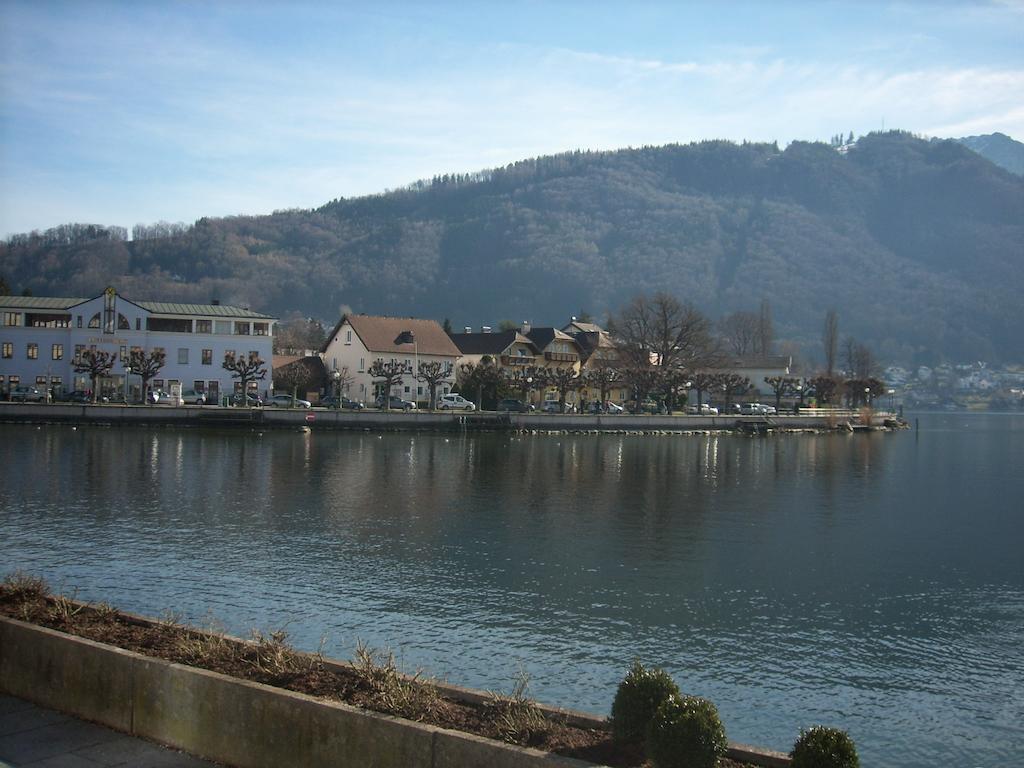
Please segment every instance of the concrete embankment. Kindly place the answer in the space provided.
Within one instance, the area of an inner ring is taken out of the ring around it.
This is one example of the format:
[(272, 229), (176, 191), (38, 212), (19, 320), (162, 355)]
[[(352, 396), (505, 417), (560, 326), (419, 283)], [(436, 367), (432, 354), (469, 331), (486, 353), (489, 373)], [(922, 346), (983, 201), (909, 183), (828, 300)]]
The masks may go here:
[(0, 403), (0, 423), (141, 425), (194, 427), (289, 428), (333, 429), (365, 431), (468, 431), (660, 433), (731, 431), (758, 433), (773, 431), (820, 431), (838, 429), (881, 428), (892, 419), (889, 414), (875, 413), (869, 425), (862, 424), (860, 415), (849, 411), (814, 412), (766, 417), (663, 415), (615, 415), (486, 413), (356, 411), (316, 409), (244, 408), (107, 405)]
[[(373, 765), (382, 768), (455, 768), (464, 766), (562, 768), (583, 768), (591, 763), (401, 719), (135, 653), (0, 616), (0, 691), (209, 759), (241, 767), (266, 768), (297, 764), (325, 766)], [(768, 768), (785, 768), (790, 760), (780, 753), (732, 744), (728, 753), (731, 758)], [(575, 724), (603, 730), (607, 721), (580, 713), (565, 713)], [(485, 698), (486, 693), (441, 685), (443, 693), (468, 700)]]

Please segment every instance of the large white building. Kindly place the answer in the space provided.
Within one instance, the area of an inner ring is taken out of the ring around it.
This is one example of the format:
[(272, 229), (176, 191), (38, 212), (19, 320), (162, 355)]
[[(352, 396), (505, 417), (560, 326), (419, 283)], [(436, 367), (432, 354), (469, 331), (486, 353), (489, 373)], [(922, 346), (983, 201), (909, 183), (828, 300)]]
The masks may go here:
[(141, 400), (141, 378), (125, 372), (128, 355), (133, 349), (147, 353), (162, 348), (167, 362), (150, 384), (153, 389), (172, 389), (177, 383), (183, 388), (206, 392), (210, 402), (217, 402), (221, 395), (233, 392), (237, 382), (221, 365), (228, 350), (243, 356), (255, 351), (268, 364), (264, 387), (270, 387), (274, 317), (216, 303), (208, 305), (128, 300), (109, 287), (102, 295), (90, 299), (42, 297), (0, 296), (0, 392), (6, 393), (18, 385), (51, 389), (55, 392), (90, 389), (89, 375), (74, 373), (74, 358), (85, 349), (92, 348), (116, 354), (117, 360), (109, 376), (99, 381), (100, 394), (118, 395), (127, 391), (129, 401)]

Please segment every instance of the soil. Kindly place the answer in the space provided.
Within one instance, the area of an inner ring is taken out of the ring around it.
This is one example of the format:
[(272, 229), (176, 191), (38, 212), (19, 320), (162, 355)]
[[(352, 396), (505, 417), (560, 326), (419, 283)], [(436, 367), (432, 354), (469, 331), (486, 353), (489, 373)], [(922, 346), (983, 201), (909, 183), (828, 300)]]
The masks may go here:
[[(266, 636), (254, 632), (253, 641), (242, 641), (215, 630), (200, 630), (170, 621), (148, 621), (124, 614), (104, 604), (87, 606), (50, 594), (34, 585), (14, 584), (9, 576), (0, 586), (0, 613), (9, 617), (146, 655), (438, 726), (488, 737), (618, 768), (647, 767), (642, 745), (615, 743), (607, 730), (576, 727), (555, 716), (539, 717), (539, 710), (524, 696), (497, 697), (482, 706), (439, 696), (428, 680), (402, 675), (386, 656), (361, 654), (350, 667), (325, 662), (320, 656), (298, 653), (287, 644), (283, 633)], [(718, 764), (723, 768), (754, 768), (725, 758)]]

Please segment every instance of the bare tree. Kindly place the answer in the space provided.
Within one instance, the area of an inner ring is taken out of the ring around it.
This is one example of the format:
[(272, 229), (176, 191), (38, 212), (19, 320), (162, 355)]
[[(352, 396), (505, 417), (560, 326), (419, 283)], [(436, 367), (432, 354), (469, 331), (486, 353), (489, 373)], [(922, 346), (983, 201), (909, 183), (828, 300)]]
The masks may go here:
[(76, 373), (89, 375), (91, 383), (93, 404), (97, 401), (98, 393), (98, 379), (107, 376), (117, 361), (117, 353), (94, 349), (84, 349), (73, 362), (73, 369)]
[(287, 391), (291, 394), (293, 401), (297, 398), (300, 391), (306, 393), (320, 385), (320, 373), (322, 369), (317, 361), (315, 368), (312, 363), (307, 363), (308, 358), (294, 361), (290, 364), (278, 369), (273, 372), (273, 385), (275, 389), (279, 388)]
[(747, 393), (752, 386), (749, 378), (735, 373), (724, 373), (717, 376), (717, 386), (721, 388), (724, 398), (724, 404), (726, 408), (731, 405), (733, 396), (740, 396)]
[(873, 354), (867, 346), (858, 342), (852, 337), (846, 337), (843, 343), (844, 368), (849, 378), (867, 379), (877, 375), (877, 364)]
[(492, 358), (488, 355), (484, 355), (479, 364), (469, 363), (460, 365), (458, 378), (460, 387), (464, 392), (475, 393), (477, 409), (483, 411), (483, 399), (489, 392), (496, 400), (499, 389), (504, 382), (504, 377), (501, 371), (494, 363)]
[(507, 384), (520, 395), (520, 399), (525, 403), (529, 403), (529, 392), (534, 391), (540, 391), (548, 385), (548, 372), (544, 367), (534, 365), (517, 368), (511, 372), (505, 372)]
[(838, 316), (835, 310), (830, 309), (826, 314), (823, 331), (823, 343), (826, 371), (826, 375), (831, 377), (834, 373), (838, 348)]
[(225, 353), (222, 367), (230, 372), (232, 377), (239, 380), (239, 386), (241, 394), (241, 404), (246, 406), (249, 384), (256, 381), (264, 380), (267, 374), (266, 363), (255, 350), (244, 356), (239, 356), (233, 351), (229, 351)]
[(559, 412), (564, 412), (566, 400), (568, 392), (578, 389), (582, 383), (582, 378), (580, 373), (574, 367), (558, 367), (556, 368), (548, 368), (546, 372), (546, 377), (548, 384), (556, 389), (559, 395), (558, 406)]
[(394, 386), (401, 384), (406, 374), (410, 373), (409, 367), (402, 362), (395, 360), (385, 362), (383, 359), (377, 359), (367, 371), (377, 385), (383, 390), (382, 395), (385, 410), (390, 410), (391, 391)]
[(139, 375), (142, 381), (142, 397), (144, 402), (149, 402), (149, 383), (159, 372), (164, 367), (166, 360), (166, 354), (163, 350), (155, 349), (147, 354), (141, 350), (133, 350), (129, 352), (127, 365), (133, 373)]
[(738, 311), (724, 317), (719, 323), (720, 333), (730, 353), (737, 356), (746, 356), (753, 353), (758, 344), (760, 319), (755, 313)]
[(354, 376), (350, 373), (348, 366), (342, 366), (341, 368), (330, 371), (329, 376), (331, 383), (333, 393), (336, 400), (336, 407), (340, 408), (342, 393), (347, 392), (355, 380)]
[(781, 411), (781, 398), (796, 394), (801, 381), (799, 378), (783, 376), (770, 376), (763, 379), (772, 389), (775, 395), (775, 406), (777, 411)]
[(757, 344), (756, 353), (762, 355), (766, 356), (771, 354), (774, 340), (774, 332), (771, 308), (767, 299), (763, 299), (761, 303), (760, 312), (758, 322)]
[(825, 375), (812, 378), (808, 382), (809, 391), (813, 393), (820, 403), (831, 404), (834, 396), (840, 385), (840, 381), (833, 376)]
[(610, 360), (599, 358), (585, 374), (585, 381), (587, 386), (598, 390), (602, 409), (608, 398), (608, 393), (614, 385), (622, 381), (623, 375), (618, 362)]
[(416, 378), (426, 383), (429, 390), (429, 409), (433, 411), (436, 407), (436, 397), (437, 389), (440, 383), (451, 376), (453, 369), (453, 364), (450, 362), (434, 361), (420, 361), (418, 367), (419, 369)]
[(692, 385), (692, 374), (684, 369), (677, 368), (666, 372), (662, 375), (662, 389), (665, 395), (665, 404), (668, 414), (672, 415), (675, 408), (677, 397), (681, 396), (684, 406), (688, 391)]
[(709, 372), (698, 371), (693, 374), (691, 378), (691, 388), (696, 392), (697, 398), (696, 406), (699, 414), (702, 403), (703, 393), (710, 391), (720, 385), (720, 381), (721, 375)]

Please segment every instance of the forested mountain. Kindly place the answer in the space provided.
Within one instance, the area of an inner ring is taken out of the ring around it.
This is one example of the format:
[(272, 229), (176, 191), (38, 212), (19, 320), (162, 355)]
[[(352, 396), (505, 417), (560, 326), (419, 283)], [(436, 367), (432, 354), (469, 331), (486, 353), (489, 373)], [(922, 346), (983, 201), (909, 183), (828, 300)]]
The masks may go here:
[(864, 136), (843, 154), (821, 143), (793, 143), (781, 152), (775, 145), (711, 142), (595, 153), (575, 152), (521, 162), (485, 173), (441, 177), (377, 196), (335, 200), (316, 210), (289, 210), (266, 216), (201, 219), (192, 226), (140, 228), (131, 242), (118, 231), (17, 236), (0, 247), (0, 272), (15, 291), (26, 287), (36, 294), (96, 296), (109, 283), (134, 299), (208, 301), (215, 298), (282, 315), (295, 311), (333, 322), (343, 305), (356, 311), (450, 318), (453, 327), (495, 325), (502, 319), (559, 325), (584, 310), (601, 320), (637, 293), (666, 290), (716, 316), (770, 302), (778, 337), (802, 342), (810, 357), (819, 355), (822, 321), (830, 307), (839, 312), (840, 333), (870, 344), (882, 360), (931, 362), (940, 359), (1024, 360), (1024, 181), (953, 141), (928, 142), (900, 132)]
[(956, 140), (958, 141), (997, 165), (1019, 175), (1024, 175), (1024, 143), (1016, 141), (1004, 134), (996, 132), (992, 134), (965, 137)]

